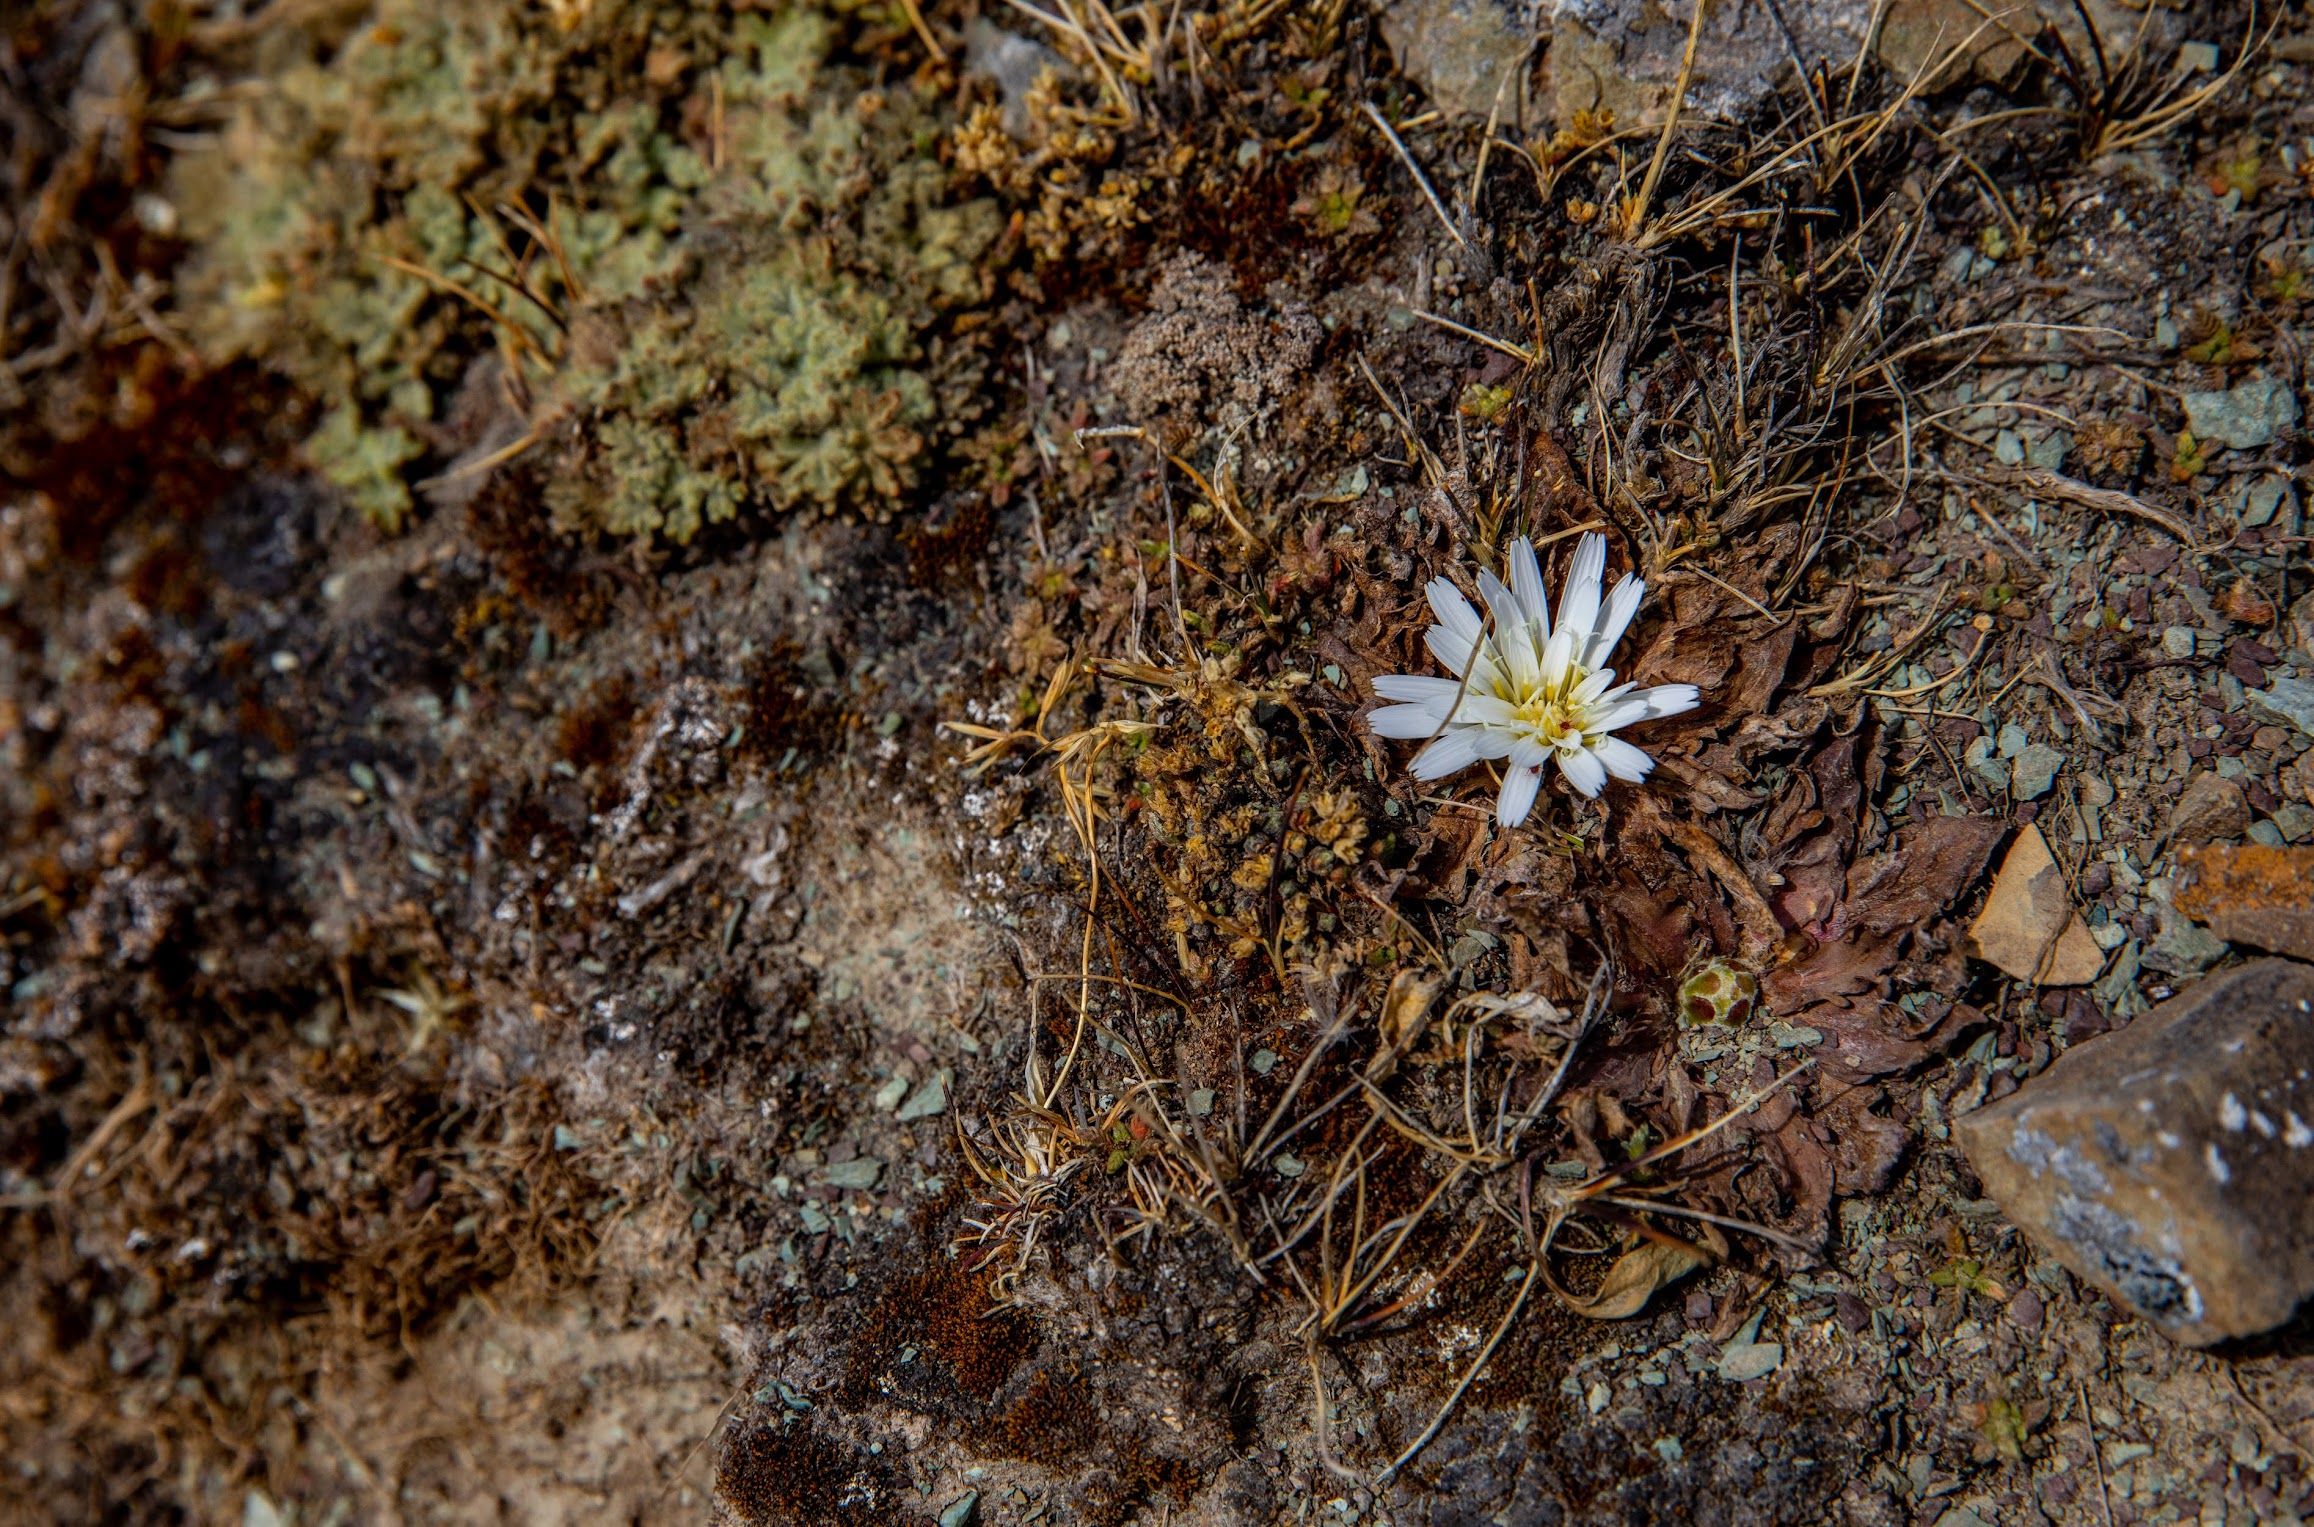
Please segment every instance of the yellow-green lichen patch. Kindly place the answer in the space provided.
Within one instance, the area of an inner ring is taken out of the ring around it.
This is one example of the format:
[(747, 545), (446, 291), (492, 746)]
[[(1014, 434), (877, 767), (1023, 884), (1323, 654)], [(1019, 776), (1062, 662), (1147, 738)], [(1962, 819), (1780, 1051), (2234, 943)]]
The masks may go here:
[(479, 445), (436, 417), (475, 362), (494, 352), (509, 371), (508, 395), (545, 451), (549, 502), (558, 527), (683, 540), (747, 507), (855, 510), (883, 518), (916, 481), (939, 394), (972, 380), (970, 357), (929, 337), (942, 311), (988, 294), (980, 264), (1002, 226), (993, 202), (959, 200), (937, 156), (944, 104), (930, 82), (873, 83), (869, 68), (844, 56), (850, 25), (805, 5), (766, 15), (628, 3), (546, 11), (502, 2), (437, 14), (413, 0), (385, 0), (348, 33), (318, 23), (269, 35), (214, 145), (179, 160), (175, 187), (192, 247), (180, 277), (181, 302), (197, 348), (210, 364), (251, 356), (276, 367), (326, 405), (307, 457), (382, 526), (402, 523), (421, 456), (448, 462)]

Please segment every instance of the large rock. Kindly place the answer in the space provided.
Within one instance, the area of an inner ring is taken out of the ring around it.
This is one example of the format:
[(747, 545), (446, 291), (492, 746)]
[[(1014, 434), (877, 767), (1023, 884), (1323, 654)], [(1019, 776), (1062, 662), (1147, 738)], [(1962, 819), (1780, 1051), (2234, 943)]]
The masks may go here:
[(2264, 1331), (2285, 1322), (2314, 1287), (2314, 1016), (2314, 966), (2269, 958), (2201, 982), (2118, 1031), (2077, 1045), (2011, 1096), (1954, 1121), (1954, 1137), (2006, 1214), (2068, 1267), (2175, 1339), (2195, 1346)]
[[(1557, 119), (1564, 126), (1576, 110), (1612, 110), (1618, 127), (1660, 122), (1680, 73), (1691, 12), (1686, 5), (1646, 0), (1559, 0), (1551, 26), (1549, 62)], [(1795, 54), (1810, 68), (1823, 59), (1838, 67), (1852, 62), (1870, 26), (1874, 6), (1867, 0), (1832, 0), (1781, 7), (1789, 35), (1771, 7), (1760, 0), (1720, 0), (1706, 10), (1686, 111), (1704, 116), (1739, 117), (1758, 104), (1779, 78), (1795, 74)]]
[(1394, 0), (1382, 10), (1381, 29), (1400, 70), (1420, 85), (1438, 108), (1450, 115), (1488, 118), (1501, 91), (1504, 120), (1512, 120), (1518, 107), (1516, 83), (1504, 89), (1504, 80), (1524, 61), (1534, 37), (1517, 7), (1505, 0)]
[(2163, 57), (2176, 40), (2179, 24), (2162, 9), (2148, 13), (2142, 4), (2132, 10), (2115, 0), (2087, 0), (2079, 8), (2070, 0), (2025, 0), (2020, 4), (1983, 7), (1968, 0), (1893, 0), (1886, 8), (1876, 46), (1881, 60), (1899, 81), (1921, 80), (1925, 90), (1947, 89), (1970, 73), (1996, 86), (2011, 83), (2034, 53), (2026, 41), (2052, 25), (2075, 56), (2093, 75), (2097, 67), (2088, 27), (2094, 27), (2108, 57), (2118, 60), (2140, 34), (2146, 56)]
[[(1678, 0), (1560, 0), (1548, 11), (1550, 91), (1559, 125), (1566, 126), (1576, 111), (1612, 111), (1619, 127), (1659, 123), (1682, 67), (1691, 10)], [(1822, 63), (1843, 79), (1872, 32), (1876, 8), (1872, 0), (1826, 0), (1778, 7), (1765, 0), (1716, 0), (1705, 13), (1686, 111), (1703, 116), (1740, 117), (1753, 109), (1779, 84)], [(1885, 8), (1873, 47), (1894, 76), (1939, 90), (1972, 73), (1998, 85), (2019, 74), (2033, 53), (2024, 42), (2051, 24), (2093, 72), (2095, 55), (2074, 0), (2026, 0), (2026, 4), (1987, 8), (1968, 0), (1895, 0)], [(2110, 57), (2141, 32), (2149, 56), (2167, 56), (2181, 24), (2164, 9), (2130, 10), (2117, 0), (2083, 0)], [(1482, 0), (1394, 0), (1383, 25), (1404, 68), (1407, 55), (1390, 29), (1390, 15), (1476, 8)]]

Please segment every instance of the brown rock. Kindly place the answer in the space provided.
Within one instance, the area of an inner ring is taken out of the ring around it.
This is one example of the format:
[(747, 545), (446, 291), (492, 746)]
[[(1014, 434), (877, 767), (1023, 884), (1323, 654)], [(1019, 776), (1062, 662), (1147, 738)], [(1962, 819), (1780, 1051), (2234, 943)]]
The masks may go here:
[(2012, 976), (2040, 985), (2077, 986), (2094, 980), (2103, 967), (2103, 953), (2073, 906), (2062, 867), (2055, 860), (2037, 824), (2022, 827), (2002, 863), (1984, 908), (1969, 929), (1973, 952)]
[(2171, 811), (2168, 835), (2173, 843), (2203, 843), (2242, 836), (2250, 824), (2251, 812), (2241, 788), (2233, 781), (2205, 771), (2190, 780)]
[(2186, 846), (2177, 851), (2177, 870), (2171, 881), (2173, 906), (2227, 941), (2314, 961), (2314, 846), (2282, 847), (2253, 844)]
[(2197, 1346), (2267, 1330), (2286, 1321), (2314, 1287), (2314, 1062), (2314, 966), (2269, 958), (2201, 982), (2118, 1031), (2076, 1046), (2012, 1096), (1954, 1121), (1954, 1138), (2006, 1214), (2071, 1269), (2179, 1341)]

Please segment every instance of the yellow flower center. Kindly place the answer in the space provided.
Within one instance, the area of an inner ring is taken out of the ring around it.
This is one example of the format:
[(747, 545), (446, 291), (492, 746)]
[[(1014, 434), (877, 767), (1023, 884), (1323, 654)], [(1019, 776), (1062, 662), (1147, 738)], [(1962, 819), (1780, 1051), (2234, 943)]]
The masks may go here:
[(1559, 686), (1540, 686), (1531, 692), (1506, 694), (1500, 696), (1512, 705), (1517, 721), (1532, 732), (1538, 742), (1556, 749), (1571, 749), (1583, 745), (1585, 708), (1574, 704), (1570, 697), (1588, 675), (1579, 665), (1570, 664), (1566, 677)]

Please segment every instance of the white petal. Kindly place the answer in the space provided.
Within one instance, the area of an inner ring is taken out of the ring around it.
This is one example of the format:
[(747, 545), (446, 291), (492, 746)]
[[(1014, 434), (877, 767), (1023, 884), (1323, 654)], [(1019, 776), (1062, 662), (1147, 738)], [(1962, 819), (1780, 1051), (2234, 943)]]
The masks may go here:
[(1471, 693), (1465, 695), (1455, 714), (1455, 722), (1510, 729), (1516, 726), (1515, 712), (1509, 703), (1493, 695)]
[(1654, 766), (1654, 760), (1639, 748), (1619, 738), (1603, 737), (1591, 743), (1591, 750), (1610, 776), (1633, 784), (1643, 781)]
[(1469, 660), (1476, 636), (1462, 634), (1442, 624), (1429, 627), (1424, 640), (1434, 657), (1452, 673), (1461, 676)]
[(1422, 702), (1435, 700), (1448, 705), (1461, 693), (1462, 685), (1456, 680), (1423, 675), (1394, 675), (1379, 675), (1372, 681), (1375, 694), (1380, 698), (1396, 701)]
[(1694, 708), (1699, 702), (1699, 690), (1694, 684), (1676, 683), (1635, 690), (1630, 698), (1646, 702), (1647, 718), (1654, 719), (1679, 714)]
[(1541, 776), (1540, 767), (1514, 767), (1507, 770), (1498, 796), (1497, 821), (1505, 829), (1518, 828), (1530, 812), (1538, 790)]
[(1554, 631), (1545, 646), (1540, 663), (1540, 683), (1545, 690), (1554, 691), (1564, 683), (1571, 665), (1575, 639), (1572, 633), (1563, 629)]
[(1587, 750), (1576, 749), (1559, 752), (1556, 757), (1559, 768), (1572, 787), (1586, 797), (1597, 797), (1606, 782), (1606, 771), (1598, 758)]
[(1541, 632), (1550, 631), (1550, 616), (1548, 600), (1539, 565), (1531, 541), (1524, 535), (1511, 542), (1507, 560), (1512, 589), (1528, 617)]
[(1474, 639), (1479, 635), (1483, 624), (1478, 614), (1456, 587), (1443, 577), (1431, 581), (1426, 587), (1428, 601), (1439, 624), (1458, 636)]
[(1376, 737), (1394, 740), (1415, 740), (1428, 739), (1438, 732), (1445, 719), (1446, 701), (1434, 706), (1430, 704), (1399, 704), (1381, 707), (1370, 713), (1366, 719), (1369, 728)]
[(1595, 629), (1579, 660), (1587, 667), (1594, 667), (1604, 662), (1619, 641), (1639, 608), (1645, 589), (1644, 581), (1627, 573), (1617, 584), (1598, 617)]
[(1613, 669), (1598, 669), (1588, 674), (1569, 695), (1570, 702), (1577, 706), (1588, 706), (1598, 701), (1612, 685), (1615, 675)]
[(1493, 613), (1495, 625), (1493, 636), (1496, 649), (1503, 657), (1510, 676), (1523, 690), (1535, 683), (1538, 667), (1533, 633), (1514, 594), (1489, 572), (1481, 570), (1478, 580), (1481, 592)]
[(1562, 596), (1558, 623), (1554, 630), (1570, 632), (1578, 640), (1587, 639), (1595, 627), (1598, 614), (1606, 551), (1606, 537), (1595, 532), (1584, 535), (1578, 545)]
[(1481, 728), (1458, 726), (1446, 732), (1417, 754), (1410, 767), (1410, 772), (1416, 780), (1431, 781), (1457, 772), (1479, 761), (1482, 736)]
[(1583, 729), (1587, 737), (1595, 738), (1630, 724), (1649, 719), (1649, 711), (1645, 701), (1634, 698), (1626, 698), (1619, 701), (1605, 702), (1592, 706), (1584, 718)]
[(1552, 749), (1531, 736), (1524, 735), (1517, 737), (1505, 759), (1512, 768), (1536, 767), (1548, 760)]

